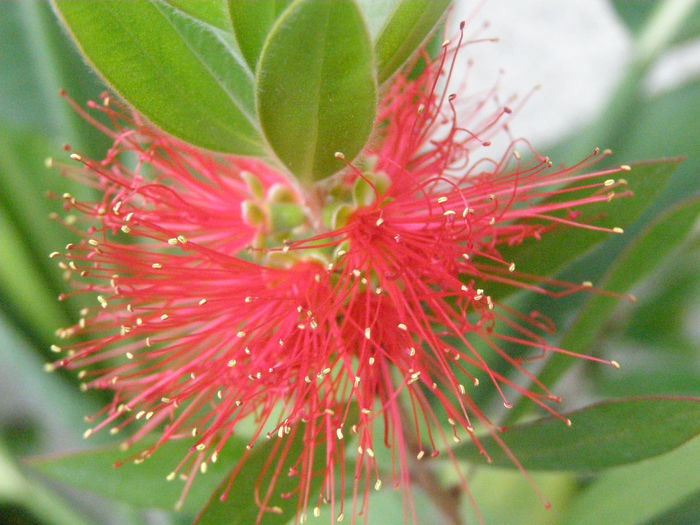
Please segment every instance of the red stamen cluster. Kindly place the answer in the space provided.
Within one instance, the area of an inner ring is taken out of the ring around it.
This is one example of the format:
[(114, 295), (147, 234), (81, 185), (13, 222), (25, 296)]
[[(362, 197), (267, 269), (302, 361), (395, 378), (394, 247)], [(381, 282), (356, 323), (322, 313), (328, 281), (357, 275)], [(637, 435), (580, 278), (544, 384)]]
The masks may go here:
[[(553, 294), (573, 293), (585, 287), (540, 279), (515, 272), (517, 261), (504, 260), (498, 249), (545, 235), (554, 228), (572, 226), (614, 232), (618, 230), (577, 222), (581, 206), (627, 195), (610, 176), (626, 168), (575, 175), (595, 162), (595, 155), (571, 169), (557, 170), (523, 141), (515, 141), (499, 160), (469, 158), (487, 146), (489, 136), (502, 131), (511, 109), (501, 106), (490, 112), (493, 96), (460, 105), (441, 86), (447, 86), (457, 52), (447, 50), (416, 81), (399, 75), (380, 109), (377, 132), (364, 157), (372, 169), (364, 171), (349, 163), (344, 175), (335, 179), (338, 188), (366, 184), (370, 197), (332, 230), (322, 228), (305, 196), (283, 174), (260, 161), (205, 153), (171, 138), (105, 104), (98, 109), (112, 120), (111, 128), (96, 124), (116, 142), (104, 161), (95, 162), (72, 155), (85, 166), (78, 175), (102, 193), (99, 202), (83, 203), (66, 194), (65, 207), (87, 219), (86, 228), (73, 227), (82, 240), (54, 257), (77, 276), (74, 293), (95, 295), (95, 307), (85, 308), (78, 323), (59, 334), (83, 340), (55, 350), (67, 352), (54, 366), (79, 369), (86, 389), (110, 389), (115, 395), (88, 434), (109, 427), (114, 434), (128, 425), (141, 424), (128, 445), (153, 432), (162, 432), (160, 441), (143, 455), (148, 456), (170, 439), (192, 439), (192, 450), (173, 472), (188, 474), (184, 494), (204, 464), (215, 459), (244, 419), (255, 421), (255, 433), (246, 435), (252, 448), (264, 438), (287, 440), (300, 435), (305, 445), (299, 457), (287, 458), (289, 447), (279, 446), (268, 467), (279, 477), (277, 465), (288, 459), (299, 482), (297, 510), (301, 520), (309, 508), (331, 501), (336, 515), (344, 512), (346, 486), (337, 485), (334, 475), (349, 468), (341, 483), (354, 485), (353, 518), (367, 510), (369, 491), (386, 479), (408, 490), (413, 461), (437, 455), (465, 437), (479, 443), (475, 431), (500, 432), (469, 395), (481, 380), (498, 391), (508, 406), (508, 392), (526, 396), (551, 413), (554, 397), (504, 345), (515, 342), (537, 355), (566, 351), (550, 346), (542, 335), (546, 321), (509, 310), (488, 295), (491, 282)], [(284, 243), (259, 245), (255, 239), (273, 234), (269, 221), (250, 221), (245, 203), (269, 200), (281, 187), (309, 217)], [(527, 390), (492, 366), (500, 359), (525, 376), (534, 386)], [(273, 491), (258, 485), (261, 520)], [(379, 464), (373, 451), (379, 446), (391, 449), (391, 464)], [(330, 190), (320, 198), (321, 207), (335, 204)], [(325, 454), (323, 471), (313, 469), (318, 453)], [(321, 490), (311, 490), (312, 478), (322, 477)], [(561, 287), (549, 292), (542, 282)], [(251, 189), (250, 175), (261, 188)], [(527, 166), (522, 155), (534, 158)]]

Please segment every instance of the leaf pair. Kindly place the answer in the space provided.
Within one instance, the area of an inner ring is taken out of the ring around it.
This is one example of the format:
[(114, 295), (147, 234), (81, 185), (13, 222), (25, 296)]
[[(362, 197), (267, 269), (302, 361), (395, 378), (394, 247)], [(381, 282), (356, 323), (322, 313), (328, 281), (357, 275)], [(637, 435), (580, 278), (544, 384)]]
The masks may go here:
[(350, 159), (360, 152), (371, 132), (377, 105), (377, 80), (382, 83), (393, 75), (428, 37), (449, 5), (449, 1), (406, 0), (376, 3), (371, 2), (308, 0), (259, 2), (247, 0), (216, 1), (142, 0), (131, 2), (78, 2), (54, 0), (54, 6), (84, 55), (112, 89), (159, 127), (186, 141), (207, 149), (241, 155), (265, 156), (269, 148), (293, 175), (307, 182), (326, 177), (344, 166), (333, 154), (340, 150)]

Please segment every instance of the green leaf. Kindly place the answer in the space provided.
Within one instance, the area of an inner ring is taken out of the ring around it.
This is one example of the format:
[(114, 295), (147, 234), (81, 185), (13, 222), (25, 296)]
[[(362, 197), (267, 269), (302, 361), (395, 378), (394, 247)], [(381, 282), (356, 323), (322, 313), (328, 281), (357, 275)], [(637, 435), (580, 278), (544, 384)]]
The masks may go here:
[(257, 74), (257, 99), (259, 116), (263, 131), (272, 149), (293, 174), (308, 183), (328, 176), (345, 166), (334, 154), (341, 151), (350, 160), (360, 152), (370, 134), (376, 110), (376, 85), (373, 72), (373, 59), (370, 41), (361, 14), (353, 1), (298, 0), (288, 8), (273, 28), (262, 51)]
[(260, 154), (261, 148), (253, 107), (252, 77), (236, 52), (232, 35), (188, 16), (161, 0), (118, 2), (78, 2), (66, 0), (54, 0), (55, 8), (83, 53), (111, 88), (157, 125), (181, 139), (202, 147), (223, 152), (250, 155)]
[[(288, 472), (305, 447), (304, 438), (305, 432), (298, 431), (291, 442), (281, 442), (275, 438), (256, 447), (246, 460), (245, 466), (239, 473), (235, 480), (233, 489), (229, 491), (225, 502), (219, 498), (226, 489), (229, 480), (225, 479), (212, 495), (207, 504), (197, 516), (196, 525), (218, 525), (224, 523), (231, 525), (244, 525), (256, 523), (260, 510), (254, 499), (254, 490), (261, 486), (261, 497), (263, 497), (275, 470), (278, 469), (279, 475), (273, 490), (273, 494), (267, 504), (268, 509), (276, 507), (276, 511), (264, 513), (264, 524), (284, 524), (294, 517), (297, 511), (298, 497), (283, 498), (281, 494), (294, 492), (299, 486), (300, 476), (289, 476)], [(271, 465), (266, 465), (277, 447), (285, 447), (289, 447), (286, 462), (280, 466), (277, 460)], [(313, 472), (325, 469), (326, 451), (320, 446), (314, 453)], [(310, 493), (313, 498), (322, 481), (322, 476), (317, 476), (311, 482)]]
[(231, 29), (226, 8), (226, 4), (225, 0), (166, 0), (169, 4), (190, 16), (217, 28), (227, 31)]
[[(166, 476), (173, 471), (194, 445), (192, 438), (175, 441), (168, 441), (150, 457), (138, 465), (128, 460), (134, 458), (134, 452), (121, 450), (116, 445), (60, 456), (29, 459), (28, 464), (48, 477), (74, 487), (127, 503), (138, 507), (157, 508), (172, 510), (182, 493), (184, 485), (182, 480), (167, 481)], [(220, 454), (216, 463), (209, 463), (206, 474), (198, 474), (185, 500), (183, 508), (184, 512), (194, 512), (201, 508), (243, 454), (247, 443), (239, 439), (231, 438)], [(137, 453), (156, 443), (155, 438), (148, 437), (132, 447)]]
[[(599, 243), (611, 237), (609, 233), (579, 228), (562, 227), (553, 230), (543, 235), (540, 241), (533, 238), (528, 239), (520, 245), (510, 247), (505, 246), (499, 250), (504, 260), (515, 262), (517, 270), (522, 273), (540, 276), (551, 276), (568, 263), (583, 255)], [(629, 187), (635, 195), (631, 198), (599, 203), (581, 208), (582, 214), (577, 221), (605, 227), (626, 227), (639, 218), (661, 192), (680, 162), (680, 159), (645, 163), (633, 166), (632, 171), (624, 177), (629, 181)], [(495, 299), (501, 299), (514, 291), (513, 287), (490, 282), (487, 292)]]
[(375, 49), (377, 59), (378, 81), (380, 85), (390, 78), (427, 40), (451, 4), (451, 0), (402, 0), (388, 17), (376, 40)]
[[(526, 423), (509, 428), (501, 437), (524, 467), (530, 470), (594, 471), (636, 462), (668, 452), (700, 434), (700, 398), (664, 397), (638, 397), (598, 403), (566, 415), (573, 422), (570, 428), (557, 418), (550, 417), (531, 423)], [(514, 467), (513, 463), (491, 436), (482, 439), (482, 444), (493, 461), (490, 465), (501, 467)], [(474, 443), (453, 450), (458, 458), (481, 464), (486, 463)]]
[[(590, 485), (573, 501), (563, 525), (611, 524), (620, 525), (637, 525), (682, 502), (687, 498), (700, 490), (700, 449), (700, 439), (694, 439), (679, 449), (659, 457), (606, 472), (596, 481)], [(649, 426), (656, 426), (658, 422), (651, 418), (645, 422)]]
[(290, 4), (292, 0), (268, 0), (264, 1), (254, 0), (228, 0), (228, 6), (230, 21), (233, 27), (236, 38), (243, 55), (251, 70), (255, 71), (262, 48), (273, 25), (280, 15)]

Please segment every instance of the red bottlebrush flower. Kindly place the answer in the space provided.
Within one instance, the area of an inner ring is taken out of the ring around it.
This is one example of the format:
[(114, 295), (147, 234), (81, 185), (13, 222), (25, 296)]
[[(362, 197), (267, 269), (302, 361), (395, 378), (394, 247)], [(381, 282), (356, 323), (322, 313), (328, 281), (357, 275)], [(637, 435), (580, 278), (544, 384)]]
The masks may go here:
[[(85, 166), (79, 172), (65, 168), (102, 192), (99, 202), (83, 203), (65, 194), (65, 208), (77, 210), (88, 221), (84, 230), (71, 225), (82, 240), (55, 257), (76, 276), (74, 293), (96, 295), (95, 307), (84, 308), (79, 323), (60, 332), (63, 337), (80, 336), (82, 340), (55, 350), (68, 353), (54, 365), (78, 370), (86, 388), (113, 390), (114, 399), (87, 434), (109, 427), (113, 433), (139, 420), (140, 427), (128, 441), (130, 445), (153, 431), (163, 432), (148, 456), (169, 439), (192, 439), (192, 451), (174, 470), (189, 474), (184, 494), (204, 462), (213, 461), (244, 419), (256, 422), (251, 447), (264, 438), (301, 436), (305, 445), (300, 457), (286, 458), (288, 448), (278, 447), (276, 461), (291, 460), (298, 480), (297, 519), (329, 500), (336, 514), (345, 513), (344, 487), (335, 485), (334, 473), (345, 472), (354, 485), (353, 518), (366, 511), (370, 489), (388, 481), (409, 491), (413, 462), (450, 450), (451, 442), (467, 438), (478, 442), (475, 428), (497, 435), (499, 430), (469, 395), (482, 379), (499, 392), (508, 405), (507, 390), (526, 396), (555, 415), (548, 402), (557, 400), (527, 369), (523, 360), (507, 354), (503, 343), (517, 343), (536, 354), (567, 351), (549, 346), (541, 334), (546, 321), (512, 311), (488, 295), (493, 282), (550, 294), (531, 276), (518, 274), (515, 261), (502, 259), (499, 248), (542, 236), (554, 228), (575, 227), (617, 231), (577, 222), (580, 206), (628, 195), (610, 176), (625, 168), (578, 174), (595, 162), (598, 152), (574, 168), (559, 171), (522, 141), (515, 141), (500, 159), (469, 159), (494, 134), (502, 131), (510, 110), (501, 106), (492, 112), (493, 95), (460, 104), (439, 85), (447, 85), (457, 52), (447, 50), (416, 81), (399, 75), (381, 107), (377, 133), (358, 165), (312, 189), (300, 189), (278, 170), (257, 160), (210, 154), (181, 143), (105, 104), (99, 109), (113, 121), (109, 129), (94, 122), (116, 142), (104, 161), (96, 162), (72, 155)], [(493, 360), (506, 362), (534, 384), (530, 391), (496, 369)], [(391, 449), (392, 465), (377, 465), (374, 451), (378, 446)], [(272, 491), (258, 485), (261, 521)], [(312, 466), (322, 444), (327, 468), (317, 473)], [(543, 280), (567, 294), (586, 287)], [(321, 491), (310, 490), (312, 477), (323, 478)], [(571, 182), (577, 183), (575, 198), (565, 200)], [(520, 146), (533, 160), (527, 166), (517, 151)]]

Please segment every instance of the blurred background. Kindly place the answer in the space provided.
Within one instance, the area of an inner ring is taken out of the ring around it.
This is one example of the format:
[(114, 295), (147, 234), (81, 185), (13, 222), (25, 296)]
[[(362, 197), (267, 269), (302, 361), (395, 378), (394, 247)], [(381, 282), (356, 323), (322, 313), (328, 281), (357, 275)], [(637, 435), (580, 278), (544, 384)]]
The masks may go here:
[[(84, 196), (88, 193), (44, 166), (46, 157), (65, 158), (64, 143), (94, 158), (101, 158), (109, 142), (75, 115), (58, 93), (65, 88), (77, 102), (95, 98), (104, 89), (60, 29), (47, 2), (36, 0), (3, 0), (0, 7), (0, 347), (0, 524), (145, 524), (188, 523), (191, 517), (158, 510), (139, 509), (48, 481), (26, 465), (22, 458), (80, 450), (111, 441), (106, 433), (84, 442), (82, 417), (95, 412), (102, 402), (99, 395), (80, 393), (76, 377), (64, 373), (44, 374), (55, 330), (76, 320), (77, 305), (57, 302), (56, 296), (65, 289), (61, 271), (47, 256), (73, 240), (65, 228), (48, 218), (52, 212), (61, 212), (60, 202), (46, 196), (66, 192)], [(454, 19), (466, 17), (474, 27), (488, 22), (482, 36), (498, 37), (500, 41), (469, 46), (463, 56), (477, 64), (469, 89), (488, 89), (497, 81), (505, 97), (515, 93), (526, 96), (539, 85), (512, 125), (513, 135), (528, 137), (538, 150), (551, 156), (555, 162), (569, 163), (587, 155), (596, 146), (613, 148), (615, 164), (683, 155), (686, 159), (648, 216), (699, 193), (700, 169), (700, 7), (690, 1), (530, 0), (523, 2), (492, 0), (485, 2), (460, 1)], [(586, 377), (587, 400), (649, 394), (700, 395), (700, 247), (695, 234), (633, 290), (639, 300), (636, 305), (620, 304), (595, 342), (599, 352), (611, 347), (624, 369), (613, 374), (599, 368), (578, 367), (574, 373)], [(580, 509), (603, 504), (594, 498), (621, 499), (626, 494), (603, 488), (616, 486), (615, 480), (646, 474), (620, 471), (597, 478), (558, 474), (537, 475), (537, 479), (556, 507), (547, 513), (517, 473), (493, 470), (475, 477), (474, 490), (488, 524), (563, 523), (607, 523)], [(654, 510), (635, 513), (633, 502), (621, 504), (625, 515), (608, 523), (700, 523), (700, 479), (682, 479), (683, 490), (663, 495)], [(394, 503), (392, 494), (383, 494), (376, 508)], [(595, 266), (595, 253), (581, 265)], [(395, 523), (404, 523), (400, 512)], [(686, 14), (674, 19), (674, 11)]]

